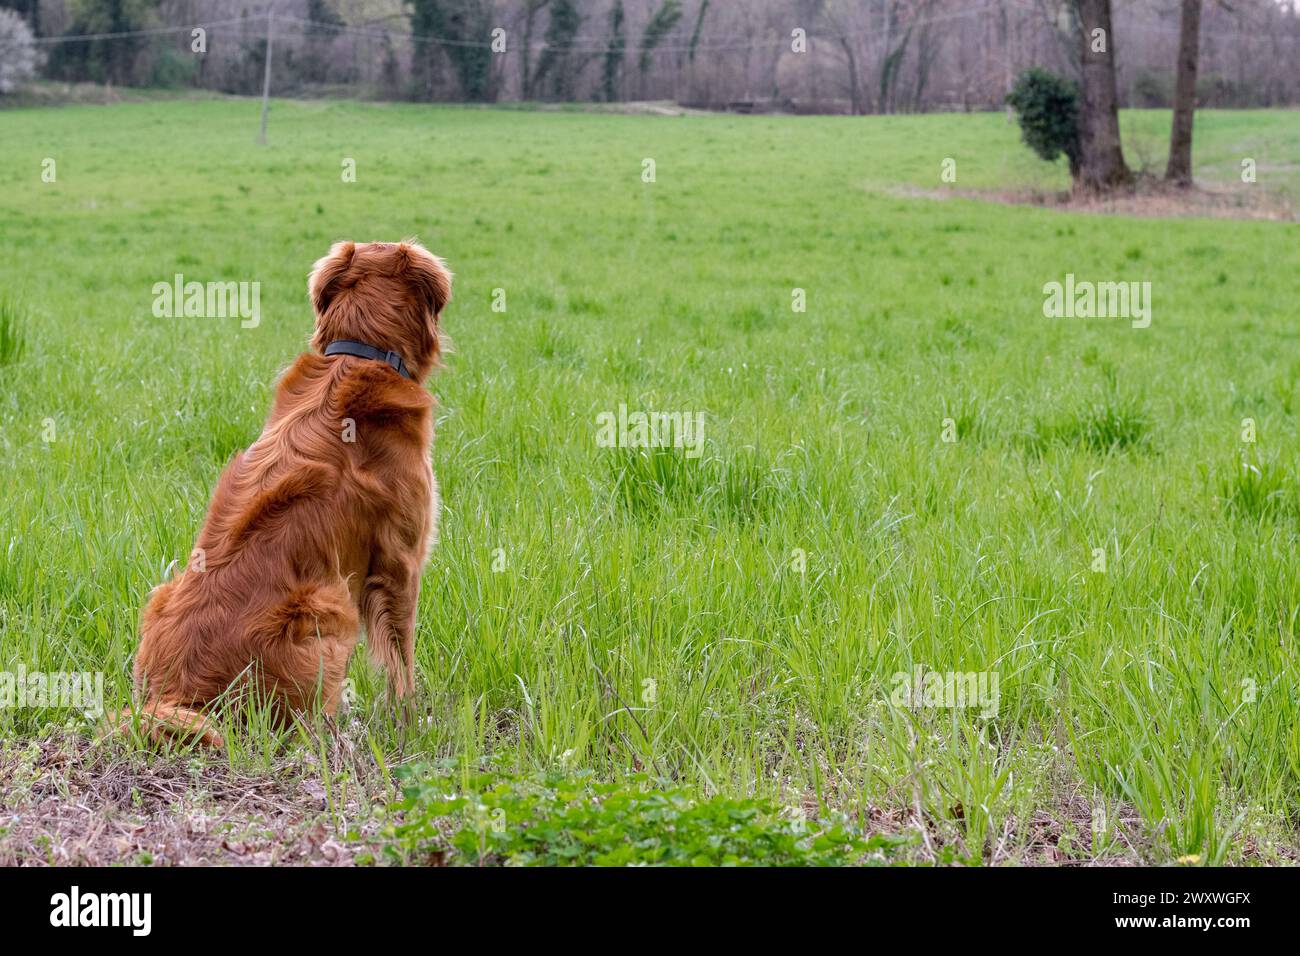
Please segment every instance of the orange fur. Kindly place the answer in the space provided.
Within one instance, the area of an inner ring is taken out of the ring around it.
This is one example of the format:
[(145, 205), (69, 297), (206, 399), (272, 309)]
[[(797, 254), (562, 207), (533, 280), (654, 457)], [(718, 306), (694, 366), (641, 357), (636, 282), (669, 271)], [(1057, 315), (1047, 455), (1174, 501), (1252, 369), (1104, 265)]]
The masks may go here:
[[(404, 699), (414, 688), (414, 625), (421, 572), (437, 528), (438, 492), (430, 464), (433, 399), (420, 384), (439, 363), (439, 319), (450, 294), (451, 277), (441, 261), (414, 243), (337, 243), (316, 263), (308, 284), (317, 322), (310, 349), (281, 376), (270, 416), (260, 437), (231, 461), (218, 481), (197, 541), (205, 567), (187, 567), (154, 590), (144, 610), (135, 670), (136, 687), (153, 736), (196, 734), (208, 745), (222, 746), (202, 712), (231, 686), (265, 695), (283, 718), (320, 707), (332, 716), (340, 702), (347, 666), (364, 625), (370, 655), (386, 672), (393, 696)], [(336, 338), (356, 340), (400, 353), (417, 381), (408, 380), (381, 362), (345, 355), (325, 357), (322, 349)], [(356, 440), (343, 440), (349, 418)]]

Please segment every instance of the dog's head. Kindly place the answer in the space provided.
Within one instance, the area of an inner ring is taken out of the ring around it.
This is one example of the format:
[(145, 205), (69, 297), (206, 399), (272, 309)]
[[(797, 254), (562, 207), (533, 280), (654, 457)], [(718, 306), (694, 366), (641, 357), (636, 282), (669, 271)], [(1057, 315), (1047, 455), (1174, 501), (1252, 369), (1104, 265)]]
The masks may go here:
[(438, 365), (440, 352), (439, 329), (440, 313), (450, 298), (452, 276), (442, 261), (413, 239), (397, 243), (371, 243), (337, 242), (331, 248), (329, 254), (315, 262), (307, 288), (316, 314), (316, 327), (311, 344), (319, 352), (333, 341), (347, 338), (399, 353), (419, 380)]

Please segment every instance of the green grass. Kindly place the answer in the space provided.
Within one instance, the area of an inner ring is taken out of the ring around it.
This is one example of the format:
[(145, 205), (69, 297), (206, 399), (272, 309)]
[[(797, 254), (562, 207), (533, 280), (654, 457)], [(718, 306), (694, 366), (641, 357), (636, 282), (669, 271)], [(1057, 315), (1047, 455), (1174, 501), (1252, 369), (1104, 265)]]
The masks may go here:
[[(444, 496), (441, 540), (424, 577), (417, 632), (421, 722), (404, 728), (386, 711), (380, 678), (358, 659), (349, 736), (383, 766), (419, 757), (493, 762), (522, 781), (565, 767), (589, 769), (599, 786), (632, 785), (642, 771), (704, 798), (820, 806), (862, 822), (871, 808), (916, 825), (953, 860), (1014, 859), (1035, 841), (1032, 819), (1104, 821), (1061, 845), (1077, 859), (1118, 841), (1112, 820), (1134, 813), (1137, 851), (1147, 860), (1267, 861), (1295, 851), (1300, 742), (1297, 662), (1297, 287), (1300, 229), (1295, 223), (1125, 219), (974, 202), (904, 199), (888, 186), (938, 187), (941, 159), (955, 155), (963, 187), (1064, 186), (1064, 171), (1037, 162), (1001, 115), (873, 118), (638, 117), (333, 103), (272, 104), (269, 148), (254, 147), (258, 105), (246, 100), (0, 111), (0, 243), (5, 280), (0, 360), (0, 670), (104, 670), (110, 709), (126, 703), (140, 606), (173, 561), (185, 561), (220, 468), (260, 432), (276, 375), (304, 346), (312, 324), (305, 275), (332, 240), (419, 237), (458, 274), (444, 325), (457, 349), (432, 387), (440, 399), (434, 462)], [(1228, 182), (1238, 153), (1259, 155), (1260, 187), (1295, 194), (1300, 113), (1204, 113), (1196, 121), (1201, 172)], [(1065, 277), (1152, 282), (1152, 321), (1044, 318), (1042, 286)], [(180, 272), (192, 280), (260, 281), (262, 320), (154, 318), (151, 286)], [(619, 408), (704, 413), (703, 454), (597, 447), (596, 416)], [(997, 674), (997, 713), (894, 705), (895, 674), (925, 671)], [(0, 708), (0, 734), (32, 737), (70, 717), (59, 711)], [(254, 764), (278, 744), (269, 730), (234, 739), (229, 760)], [(1164, 117), (1136, 113), (1124, 128), (1159, 143)], [(340, 182), (342, 159), (357, 160), (357, 183)], [(41, 182), (43, 158), (57, 160), (57, 182)], [(656, 183), (641, 182), (642, 159), (656, 160)]]
[(22, 356), (25, 344), (21, 309), (11, 302), (0, 300), (0, 365), (10, 364), (18, 361)]

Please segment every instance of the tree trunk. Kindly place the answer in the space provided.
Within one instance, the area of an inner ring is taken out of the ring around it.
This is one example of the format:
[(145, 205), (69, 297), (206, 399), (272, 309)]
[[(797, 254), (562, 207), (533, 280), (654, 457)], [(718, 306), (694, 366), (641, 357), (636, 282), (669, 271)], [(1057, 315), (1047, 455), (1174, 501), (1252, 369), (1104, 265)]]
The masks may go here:
[(1086, 191), (1104, 192), (1129, 184), (1133, 177), (1123, 158), (1118, 118), (1118, 102), (1114, 63), (1114, 39), (1110, 0), (1076, 0), (1081, 23), (1082, 61), (1082, 92), (1079, 121), (1080, 145), (1080, 171), (1075, 186)]
[(849, 37), (841, 36), (839, 41), (845, 53), (852, 115), (861, 115), (864, 111), (861, 104), (860, 87), (856, 58)]
[(1173, 119), (1169, 155), (1165, 179), (1180, 186), (1190, 186), (1192, 182), (1192, 146), (1198, 61), (1199, 28), (1202, 0), (1182, 0), (1180, 35)]
[(521, 99), (527, 101), (532, 99), (534, 94), (534, 79), (531, 60), (531, 50), (536, 14), (548, 4), (551, 0), (529, 0), (525, 5), (525, 16), (521, 54)]

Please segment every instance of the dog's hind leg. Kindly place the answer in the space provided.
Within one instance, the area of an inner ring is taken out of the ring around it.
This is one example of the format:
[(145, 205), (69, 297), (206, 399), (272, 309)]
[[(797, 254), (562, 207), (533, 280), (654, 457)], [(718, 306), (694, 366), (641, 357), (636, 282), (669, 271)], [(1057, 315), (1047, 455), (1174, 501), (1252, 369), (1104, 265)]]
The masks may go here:
[[(156, 743), (169, 739), (181, 742), (195, 741), (212, 749), (223, 749), (224, 742), (211, 720), (206, 715), (187, 707), (163, 701), (147, 701), (139, 711), (140, 726), (143, 732)], [(127, 734), (133, 725), (134, 712), (128, 707), (120, 713), (110, 729)]]
[(258, 662), (258, 683), (275, 699), (281, 699), (290, 711), (313, 712), (318, 708), (331, 717), (340, 705), (349, 660), (359, 638), (359, 621), (345, 585), (341, 581), (332, 585), (298, 587), (265, 616), (264, 624), (251, 636)]

